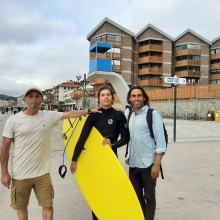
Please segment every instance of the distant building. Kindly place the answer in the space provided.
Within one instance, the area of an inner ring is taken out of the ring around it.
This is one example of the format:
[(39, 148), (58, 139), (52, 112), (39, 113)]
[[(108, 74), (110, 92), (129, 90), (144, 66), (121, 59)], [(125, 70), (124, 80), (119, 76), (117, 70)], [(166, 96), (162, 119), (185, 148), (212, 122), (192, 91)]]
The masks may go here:
[[(105, 18), (86, 36), (91, 45), (99, 41), (104, 42), (111, 43), (113, 48), (105, 54), (106, 55), (90, 53), (90, 60), (94, 59), (94, 56), (103, 56), (112, 58), (112, 71), (116, 72), (122, 76), (129, 85), (139, 85), (147, 90), (168, 87), (171, 85), (164, 84), (164, 77), (177, 75), (179, 77), (186, 78), (189, 84), (220, 84), (220, 36), (211, 42), (193, 31), (188, 29), (175, 38), (171, 37), (166, 33), (151, 24), (146, 25), (145, 27), (136, 34), (116, 23), (108, 18)], [(104, 83), (108, 83), (105, 79), (97, 78), (93, 80), (95, 89), (96, 90)]]

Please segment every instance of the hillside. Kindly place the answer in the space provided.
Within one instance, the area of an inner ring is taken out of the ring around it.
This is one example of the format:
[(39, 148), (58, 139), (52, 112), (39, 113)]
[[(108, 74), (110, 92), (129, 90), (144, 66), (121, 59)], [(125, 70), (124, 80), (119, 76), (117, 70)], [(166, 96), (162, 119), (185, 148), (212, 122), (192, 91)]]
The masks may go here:
[(2, 100), (6, 100), (14, 98), (13, 96), (3, 95), (5, 94), (0, 94), (0, 99)]

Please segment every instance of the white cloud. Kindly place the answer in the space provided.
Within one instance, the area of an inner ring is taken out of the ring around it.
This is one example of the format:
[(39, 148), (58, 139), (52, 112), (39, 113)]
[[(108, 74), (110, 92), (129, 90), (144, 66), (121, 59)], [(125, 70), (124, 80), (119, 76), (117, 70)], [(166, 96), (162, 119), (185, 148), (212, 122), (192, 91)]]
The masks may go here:
[(75, 80), (76, 73), (83, 73), (88, 72), (89, 56), (89, 43), (85, 36), (106, 17), (111, 19), (120, 25), (128, 29), (136, 34), (149, 23), (152, 24), (174, 38), (189, 28), (211, 41), (220, 35), (220, 16), (218, 12), (220, 5), (218, 0), (207, 1), (203, 0), (185, 0), (184, 2), (179, 0), (169, 0), (165, 1), (161, 0), (148, 1), (144, 0), (124, 0), (118, 1), (114, 0), (110, 1), (96, 0), (97, 1), (83, 0), (81, 1), (61, 0), (0, 0), (0, 75), (1, 79), (0, 84), (0, 94), (17, 95), (21, 95), (30, 83), (35, 83), (43, 89), (50, 88), (69, 79)]

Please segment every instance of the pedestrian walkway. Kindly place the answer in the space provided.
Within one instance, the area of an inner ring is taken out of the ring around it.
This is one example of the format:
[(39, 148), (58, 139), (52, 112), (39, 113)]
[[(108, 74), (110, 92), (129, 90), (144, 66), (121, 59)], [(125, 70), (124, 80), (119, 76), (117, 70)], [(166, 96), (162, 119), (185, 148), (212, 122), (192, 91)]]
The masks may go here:
[[(177, 120), (177, 142), (173, 143), (173, 120), (169, 119), (164, 119), (169, 137), (168, 151), (163, 160), (163, 166), (165, 179), (158, 178), (157, 193), (157, 207), (155, 220), (220, 220), (220, 214), (219, 209), (220, 205), (220, 192), (219, 188), (220, 176), (220, 134), (220, 122), (196, 121), (191, 121)], [(52, 144), (53, 149), (51, 155), (51, 163), (52, 161), (51, 174), (55, 189), (54, 210), (54, 220), (88, 220), (92, 219), (91, 212), (82, 195), (73, 176), (68, 172), (64, 180), (58, 175), (58, 169), (62, 162), (63, 151), (62, 128), (62, 123), (61, 123), (53, 129)], [(16, 214), (9, 206), (9, 190), (0, 185), (0, 220), (16, 220)], [(34, 195), (32, 193), (29, 208), (29, 212), (30, 220), (37, 220), (41, 219), (41, 209), (38, 205)], [(119, 159), (126, 170), (129, 170), (124, 161), (125, 146), (119, 149)], [(0, 117), (0, 131), (2, 134), (2, 129), (6, 119), (8, 116)], [(65, 157), (66, 166), (68, 164)]]

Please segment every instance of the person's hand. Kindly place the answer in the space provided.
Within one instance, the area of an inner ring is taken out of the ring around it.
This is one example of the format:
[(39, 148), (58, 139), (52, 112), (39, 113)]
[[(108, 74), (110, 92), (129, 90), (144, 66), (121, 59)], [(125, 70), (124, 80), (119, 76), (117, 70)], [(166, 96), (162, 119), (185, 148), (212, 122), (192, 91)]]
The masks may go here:
[(103, 143), (103, 147), (105, 145), (109, 145), (111, 148), (112, 146), (111, 142), (109, 138), (104, 138), (102, 145)]
[(1, 181), (3, 185), (9, 189), (10, 187), (11, 179), (11, 175), (10, 177), (9, 173), (4, 173), (6, 174), (2, 174), (2, 176)]
[(154, 164), (151, 169), (151, 175), (152, 179), (156, 179), (155, 180), (159, 177), (160, 169), (160, 164)]
[(77, 162), (76, 161), (72, 161), (72, 162), (70, 166), (70, 170), (73, 175), (76, 171), (77, 169)]
[(91, 113), (102, 113), (102, 111), (101, 111), (97, 108), (93, 108), (95, 109), (90, 109)]

